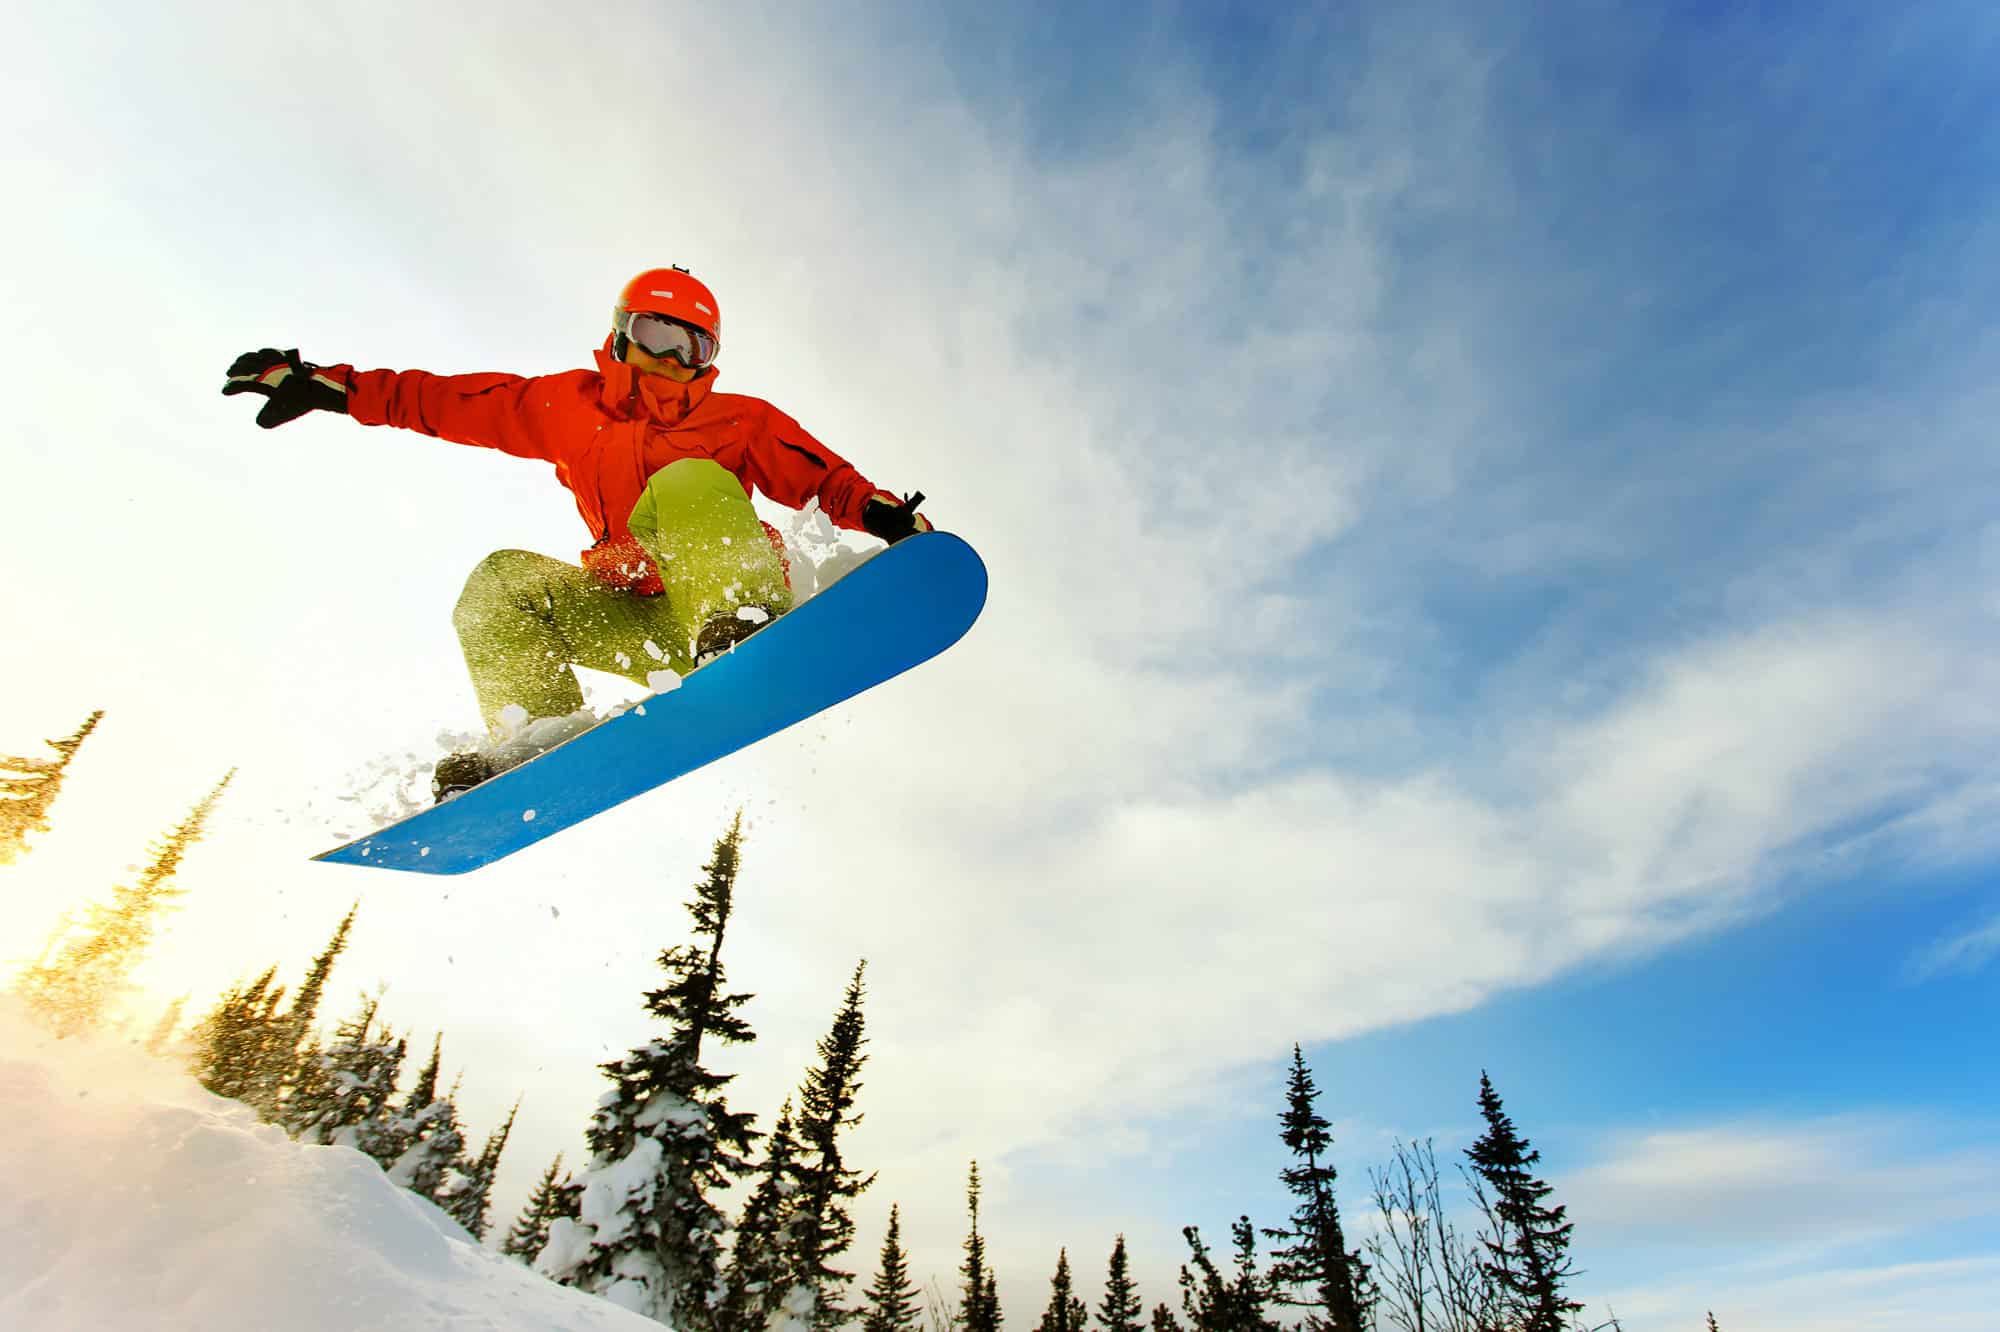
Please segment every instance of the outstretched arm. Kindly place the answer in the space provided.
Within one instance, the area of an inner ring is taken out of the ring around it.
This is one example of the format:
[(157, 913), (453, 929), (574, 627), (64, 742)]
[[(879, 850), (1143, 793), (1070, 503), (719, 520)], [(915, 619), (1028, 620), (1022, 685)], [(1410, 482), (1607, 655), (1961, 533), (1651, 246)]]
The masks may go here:
[(357, 371), (344, 366), (331, 369), (348, 372), (350, 415), (364, 424), (397, 426), (462, 444), (493, 448), (518, 457), (555, 461), (546, 424), (556, 396), (544, 377), (530, 378), (498, 372), (443, 376), (423, 371)]
[(265, 349), (243, 355), (231, 366), (223, 394), (256, 393), (268, 399), (257, 418), (258, 425), (271, 429), (315, 410), (343, 412), (362, 424), (398, 426), (455, 442), (498, 449), (512, 455), (554, 461), (542, 419), (557, 395), (543, 380), (497, 373), (444, 376), (422, 371), (355, 371), (351, 365), (318, 366), (301, 361), (297, 350)]

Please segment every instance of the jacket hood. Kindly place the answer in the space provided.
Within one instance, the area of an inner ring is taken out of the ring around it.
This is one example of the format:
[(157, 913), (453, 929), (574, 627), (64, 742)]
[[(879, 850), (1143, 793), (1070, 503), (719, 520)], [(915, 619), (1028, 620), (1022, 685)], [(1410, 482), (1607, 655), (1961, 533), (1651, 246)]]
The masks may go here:
[(672, 427), (683, 421), (706, 399), (718, 372), (713, 365), (687, 384), (683, 384), (663, 376), (642, 374), (612, 355), (613, 338), (607, 335), (606, 342), (593, 354), (603, 384), (599, 399), (607, 412), (620, 419), (644, 419), (662, 427)]

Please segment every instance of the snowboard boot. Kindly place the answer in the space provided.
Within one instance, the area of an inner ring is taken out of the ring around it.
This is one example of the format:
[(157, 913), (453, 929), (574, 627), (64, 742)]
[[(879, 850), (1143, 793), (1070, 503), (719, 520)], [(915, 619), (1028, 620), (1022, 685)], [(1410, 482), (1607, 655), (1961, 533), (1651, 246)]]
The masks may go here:
[(697, 668), (722, 655), (775, 618), (767, 608), (760, 606), (746, 606), (731, 610), (719, 612), (709, 618), (697, 636), (695, 647), (695, 664)]
[(433, 786), (434, 800), (439, 804), (470, 789), (495, 775), (497, 770), (485, 754), (478, 751), (450, 754), (439, 761), (434, 768)]

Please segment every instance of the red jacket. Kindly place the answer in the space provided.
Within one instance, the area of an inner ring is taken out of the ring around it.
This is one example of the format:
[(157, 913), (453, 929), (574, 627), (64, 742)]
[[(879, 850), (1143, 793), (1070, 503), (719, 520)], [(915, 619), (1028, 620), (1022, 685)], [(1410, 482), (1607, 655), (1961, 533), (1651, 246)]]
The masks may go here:
[(555, 464), (557, 479), (570, 490), (596, 544), (582, 555), (585, 566), (606, 582), (648, 594), (660, 590), (657, 574), (625, 525), (650, 475), (680, 458), (713, 458), (742, 481), (779, 503), (798, 509), (814, 498), (838, 526), (861, 531), (863, 508), (876, 487), (774, 405), (756, 397), (712, 392), (714, 370), (686, 384), (638, 372), (610, 356), (610, 339), (595, 355), (597, 371), (575, 370), (531, 378), (497, 373), (440, 376), (421, 371), (356, 371), (350, 366), (327, 367), (325, 373), (346, 375), (349, 414), (362, 424), (394, 426)]

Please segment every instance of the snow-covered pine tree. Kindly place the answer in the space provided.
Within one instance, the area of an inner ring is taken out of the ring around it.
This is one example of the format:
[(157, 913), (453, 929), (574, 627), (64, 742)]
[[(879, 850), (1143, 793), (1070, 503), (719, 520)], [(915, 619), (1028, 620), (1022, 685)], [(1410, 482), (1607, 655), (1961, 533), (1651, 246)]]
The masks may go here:
[(0, 864), (10, 863), (29, 850), (27, 840), (31, 834), (48, 832), (47, 814), (59, 791), (68, 766), (83, 743), (104, 716), (102, 709), (93, 712), (76, 732), (62, 740), (42, 742), (58, 754), (55, 760), (18, 756), (0, 756)]
[(550, 1222), (564, 1215), (564, 1185), (568, 1181), (562, 1170), (563, 1155), (559, 1152), (546, 1170), (500, 1247), (500, 1253), (525, 1265), (531, 1264), (547, 1242)]
[(1465, 1153), (1478, 1177), (1492, 1190), (1490, 1233), (1481, 1237), (1489, 1255), (1481, 1267), (1497, 1287), (1502, 1306), (1519, 1332), (1561, 1332), (1570, 1315), (1584, 1306), (1562, 1296), (1563, 1282), (1575, 1273), (1566, 1253), (1574, 1225), (1566, 1220), (1564, 1206), (1547, 1207), (1542, 1204), (1553, 1188), (1529, 1172), (1541, 1158), (1514, 1126), (1484, 1070), (1478, 1102), (1488, 1129)]
[(1098, 1325), (1103, 1332), (1144, 1332), (1145, 1324), (1139, 1320), (1144, 1308), (1131, 1275), (1125, 1236), (1121, 1233), (1117, 1238), (1108, 1263), (1105, 1295), (1097, 1310)]
[(157, 916), (185, 890), (172, 882), (186, 853), (200, 839), (207, 821), (235, 774), (233, 769), (196, 804), (188, 816), (153, 848), (153, 858), (134, 884), (117, 886), (110, 903), (91, 904), (80, 926), (66, 918), (49, 941), (42, 958), (22, 970), (14, 986), (36, 1018), (59, 1036), (75, 1035), (100, 1023), (112, 1002), (126, 989), (130, 972), (142, 960), (152, 939)]
[(1280, 1172), (1284, 1185), (1300, 1199), (1289, 1228), (1265, 1229), (1265, 1236), (1292, 1244), (1274, 1251), (1268, 1279), (1276, 1303), (1308, 1309), (1307, 1326), (1312, 1332), (1365, 1332), (1374, 1298), (1368, 1268), (1358, 1252), (1347, 1251), (1334, 1191), (1337, 1172), (1330, 1159), (1330, 1125), (1314, 1108), (1318, 1092), (1297, 1043), (1288, 1083), (1287, 1110), (1280, 1116), (1282, 1140), (1299, 1163)]
[(1183, 1233), (1191, 1249), (1195, 1272), (1184, 1265), (1180, 1270), (1183, 1308), (1193, 1332), (1276, 1332), (1278, 1325), (1266, 1316), (1265, 1307), (1269, 1297), (1269, 1285), (1256, 1268), (1255, 1231), (1246, 1215), (1231, 1226), (1237, 1260), (1234, 1280), (1226, 1280), (1215, 1266), (1196, 1226), (1185, 1227)]
[(1066, 1247), (1059, 1251), (1059, 1263), (1052, 1279), (1050, 1301), (1037, 1328), (1037, 1332), (1086, 1332), (1089, 1315), (1086, 1303), (1075, 1295), (1071, 1271), (1067, 1258)]
[(794, 1319), (819, 1332), (839, 1327), (852, 1316), (841, 1303), (853, 1274), (833, 1267), (830, 1261), (850, 1247), (856, 1229), (845, 1204), (872, 1184), (875, 1177), (845, 1167), (838, 1142), (841, 1131), (860, 1122), (862, 1116), (850, 1113), (862, 1086), (858, 1076), (866, 1060), (863, 1010), (865, 959), (857, 965), (829, 1033), (817, 1045), (818, 1062), (800, 1088), (799, 1136), (802, 1150), (798, 1171), (799, 1187), (794, 1231), (796, 1260), (781, 1304)]
[[(391, 1171), (412, 1144), (416, 1120), (414, 1110), (428, 1106), (435, 1098), (441, 1053), (441, 1032), (434, 1039), (433, 1055), (410, 1090), (399, 1099), (395, 1099), (395, 1082), (389, 1083), (380, 1110), (337, 1141), (336, 1145), (352, 1146), (375, 1159), (385, 1172)], [(407, 1053), (407, 1038), (398, 1038), (393, 1049), (398, 1076)], [(378, 1039), (386, 1041), (390, 1034), (385, 1028)]]
[(907, 1257), (902, 1247), (900, 1233), (899, 1206), (893, 1203), (876, 1277), (866, 1292), (867, 1302), (862, 1332), (914, 1332), (920, 1317), (919, 1289), (909, 1276)]
[(720, 1287), (721, 1242), (728, 1221), (707, 1196), (749, 1172), (743, 1157), (755, 1136), (751, 1115), (731, 1112), (720, 1092), (734, 1077), (710, 1072), (701, 1063), (703, 1039), (725, 1044), (749, 1043), (755, 1034), (738, 1012), (752, 995), (727, 993), (721, 955), (739, 864), (743, 820), (740, 811), (718, 842), (689, 908), (702, 946), (677, 946), (659, 957), (670, 983), (646, 995), (646, 1011), (670, 1024), (668, 1033), (601, 1067), (615, 1087), (602, 1097), (587, 1135), (593, 1158), (579, 1182), (577, 1220), (552, 1222), (549, 1243), (536, 1261), (537, 1271), (687, 1332), (707, 1332), (724, 1295)]
[(337, 1025), (333, 1043), (317, 1055), (318, 1075), (301, 1086), (284, 1107), (282, 1125), (295, 1138), (304, 1142), (352, 1147), (393, 1163), (396, 1154), (389, 1151), (393, 1101), (408, 1043), (385, 1028), (372, 1034), (380, 1000), (364, 995), (361, 1012)]
[(793, 1100), (786, 1098), (768, 1141), (765, 1157), (755, 1170), (756, 1185), (736, 1224), (724, 1298), (716, 1317), (717, 1332), (763, 1332), (786, 1290), (783, 1278), (797, 1267), (795, 1225), (799, 1184)]
[(995, 1276), (986, 1263), (984, 1239), (978, 1228), (981, 1188), (977, 1163), (975, 1159), (971, 1164), (968, 1186), (968, 1204), (970, 1216), (970, 1229), (964, 1244), (965, 1260), (960, 1270), (964, 1280), (961, 1291), (961, 1305), (965, 1332), (998, 1332), (1003, 1322), (1003, 1315), (998, 1300)]
[(441, 1058), (441, 1032), (435, 1039), (433, 1053), (395, 1118), (388, 1142), (401, 1149), (386, 1168), (391, 1181), (434, 1203), (440, 1203), (449, 1175), (465, 1151), (465, 1141), (455, 1105), (455, 1090), (439, 1096), (437, 1088)]
[(462, 1156), (453, 1168), (440, 1192), (439, 1205), (477, 1239), (484, 1240), (487, 1231), (491, 1189), (497, 1172), (497, 1168), (517, 1116), (520, 1104), (518, 1099), (505, 1122), (488, 1139), (478, 1157)]

